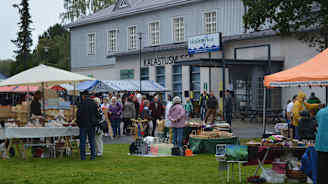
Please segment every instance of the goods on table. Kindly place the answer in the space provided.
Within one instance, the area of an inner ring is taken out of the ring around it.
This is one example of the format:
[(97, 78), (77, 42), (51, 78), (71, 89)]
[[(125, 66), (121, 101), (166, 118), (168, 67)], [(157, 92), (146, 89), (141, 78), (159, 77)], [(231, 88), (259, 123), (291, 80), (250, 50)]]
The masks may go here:
[(12, 112), (11, 106), (0, 106), (0, 119), (2, 119), (15, 118), (16, 116), (16, 114)]
[(232, 133), (227, 132), (223, 131), (216, 130), (212, 131), (202, 131), (197, 134), (198, 133), (193, 132), (190, 136), (196, 138), (207, 139), (222, 138), (226, 138), (233, 137)]
[(205, 125), (204, 122), (198, 119), (192, 119), (188, 121), (186, 121), (185, 125), (191, 127), (202, 127), (200, 126)]
[(263, 146), (280, 147), (295, 147), (299, 146), (301, 147), (305, 146), (305, 143), (301, 141), (293, 139), (289, 139), (283, 136), (279, 135), (274, 135), (272, 136), (271, 136), (266, 139), (262, 139), (262, 144)]
[(164, 133), (164, 130), (165, 120), (157, 120), (157, 127), (158, 133)]

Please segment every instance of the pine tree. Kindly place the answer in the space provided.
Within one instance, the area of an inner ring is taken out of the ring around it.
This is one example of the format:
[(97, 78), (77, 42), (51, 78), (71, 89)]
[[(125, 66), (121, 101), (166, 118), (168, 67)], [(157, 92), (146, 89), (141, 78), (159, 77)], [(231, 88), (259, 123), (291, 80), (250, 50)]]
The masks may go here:
[(29, 4), (28, 0), (22, 0), (20, 4), (14, 4), (13, 7), (18, 9), (19, 14), (20, 16), (20, 20), (18, 24), (19, 28), (19, 32), (17, 34), (17, 39), (11, 41), (16, 45), (17, 49), (17, 50), (14, 51), (16, 55), (16, 61), (14, 65), (13, 63), (11, 70), (11, 74), (14, 74), (26, 69), (27, 69), (29, 64), (28, 61), (31, 57), (31, 49), (30, 49), (33, 43), (32, 40), (32, 29), (30, 26), (32, 22), (31, 17), (29, 10)]

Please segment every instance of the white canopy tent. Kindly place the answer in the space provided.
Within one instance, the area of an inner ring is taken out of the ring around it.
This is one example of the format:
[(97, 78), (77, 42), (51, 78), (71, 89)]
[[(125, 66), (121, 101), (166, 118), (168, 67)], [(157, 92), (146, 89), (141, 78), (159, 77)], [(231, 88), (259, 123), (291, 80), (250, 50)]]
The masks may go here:
[(10, 86), (31, 85), (39, 85), (46, 84), (50, 86), (69, 83), (76, 82), (80, 82), (89, 80), (93, 80), (95, 79), (89, 77), (74, 73), (56, 68), (44, 65), (40, 65), (22, 72), (0, 82), (0, 86)]

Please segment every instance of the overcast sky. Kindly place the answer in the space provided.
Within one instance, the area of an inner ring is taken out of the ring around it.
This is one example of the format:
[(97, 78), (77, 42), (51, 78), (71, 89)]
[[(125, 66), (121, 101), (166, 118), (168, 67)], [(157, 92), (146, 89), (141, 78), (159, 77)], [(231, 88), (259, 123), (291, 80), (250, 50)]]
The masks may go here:
[[(35, 30), (32, 31), (33, 43), (33, 49), (36, 45), (38, 40), (38, 36), (41, 34), (51, 26), (57, 23), (60, 23), (59, 14), (64, 11), (63, 4), (64, 0), (29, 0), (30, 6), (30, 11), (33, 23), (31, 27)], [(10, 40), (16, 39), (16, 34), (18, 30), (17, 24), (19, 21), (19, 17), (17, 9), (12, 7), (12, 4), (19, 3), (22, 1), (20, 0), (1, 0), (0, 15), (1, 20), (0, 21), (0, 59), (15, 58), (13, 50), (15, 50), (15, 46)]]

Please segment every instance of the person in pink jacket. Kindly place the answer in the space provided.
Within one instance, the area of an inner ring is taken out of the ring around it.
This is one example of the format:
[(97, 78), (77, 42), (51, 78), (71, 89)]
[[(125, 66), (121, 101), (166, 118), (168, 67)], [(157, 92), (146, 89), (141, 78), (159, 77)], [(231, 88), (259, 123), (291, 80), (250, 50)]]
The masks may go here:
[(177, 96), (173, 98), (173, 104), (170, 109), (168, 115), (168, 119), (172, 122), (173, 134), (173, 143), (175, 147), (178, 147), (182, 149), (183, 135), (183, 129), (185, 126), (185, 110), (181, 103), (181, 98)]

